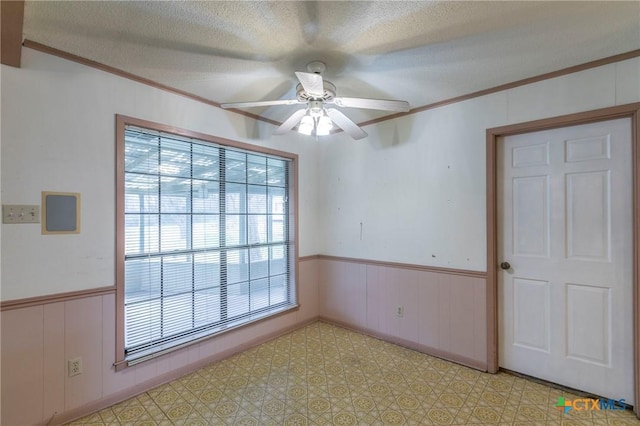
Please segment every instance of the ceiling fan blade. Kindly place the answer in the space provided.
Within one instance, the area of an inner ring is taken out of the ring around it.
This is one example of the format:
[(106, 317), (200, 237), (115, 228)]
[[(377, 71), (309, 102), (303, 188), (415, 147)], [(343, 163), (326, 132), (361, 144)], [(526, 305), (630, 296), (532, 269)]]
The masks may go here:
[(350, 136), (354, 139), (358, 140), (364, 138), (368, 134), (355, 123), (340, 111), (336, 109), (331, 108), (326, 110), (328, 115), (334, 123), (343, 130)]
[(310, 95), (320, 97), (324, 95), (324, 88), (322, 76), (320, 74), (301, 72), (295, 72), (296, 77), (297, 77), (305, 91)]
[(281, 135), (286, 133), (292, 129), (299, 122), (306, 112), (306, 109), (300, 109), (295, 112), (280, 125), (274, 132), (275, 135)]
[(234, 108), (241, 108), (260, 107), (264, 106), (285, 105), (293, 105), (297, 104), (302, 103), (296, 99), (290, 99), (288, 100), (281, 100), (263, 101), (247, 102), (225, 103), (221, 104), (220, 106), (225, 109)]
[(333, 103), (341, 107), (348, 107), (370, 109), (391, 111), (406, 112), (410, 110), (409, 102), (397, 100), (385, 100), (361, 98), (339, 97), (333, 98)]

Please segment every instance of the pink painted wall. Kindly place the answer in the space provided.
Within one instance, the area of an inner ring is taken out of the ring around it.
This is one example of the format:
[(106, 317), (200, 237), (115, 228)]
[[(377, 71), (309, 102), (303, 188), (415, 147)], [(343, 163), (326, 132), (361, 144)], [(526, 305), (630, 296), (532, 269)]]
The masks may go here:
[[(10, 426), (47, 424), (55, 413), (54, 424), (58, 424), (146, 390), (158, 384), (197, 368), (211, 358), (228, 356), (318, 317), (317, 288), (318, 265), (316, 260), (299, 262), (299, 299), (300, 309), (229, 332), (189, 347), (117, 372), (112, 365), (115, 360), (115, 295), (111, 294), (5, 311), (0, 312), (1, 336), (0, 358), (1, 368), (1, 405), (0, 424)], [(83, 362), (83, 374), (72, 377), (67, 377), (66, 360), (80, 356)]]
[[(410, 268), (383, 266), (345, 260), (321, 259), (320, 264), (318, 292), (319, 316), (416, 349), (482, 369), (487, 366), (486, 315), (486, 280), (480, 277), (441, 272), (434, 272)], [(398, 305), (405, 309), (402, 317), (395, 316)]]

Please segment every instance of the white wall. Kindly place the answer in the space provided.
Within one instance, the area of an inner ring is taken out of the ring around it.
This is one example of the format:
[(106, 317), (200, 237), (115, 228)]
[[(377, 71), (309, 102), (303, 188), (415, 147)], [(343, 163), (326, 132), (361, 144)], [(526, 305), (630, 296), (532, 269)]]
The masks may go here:
[(347, 257), (482, 271), (486, 270), (485, 129), (494, 127), (640, 101), (640, 59), (636, 58), (504, 91), (366, 127), (369, 137), (363, 140), (335, 139), (323, 145), (323, 174), (326, 184), (320, 189), (322, 227), (325, 231), (324, 254)]
[(260, 122), (88, 67), (25, 48), (20, 69), (2, 65), (1, 72), (2, 97), (1, 170), (2, 204), (40, 204), (41, 191), (81, 192), (82, 198), (82, 221), (80, 235), (41, 235), (40, 225), (2, 225), (2, 301), (114, 285), (115, 268), (115, 114), (122, 114), (212, 135), (265, 146), (299, 154), (300, 255), (311, 255), (320, 252), (317, 223), (317, 161), (315, 141), (288, 135), (271, 139), (272, 125)]
[(39, 204), (41, 190), (82, 192), (82, 231), (80, 235), (42, 236), (38, 225), (2, 225), (2, 300), (36, 296), (112, 285), (114, 281), (115, 113), (123, 114), (196, 131), (298, 153), (300, 157), (300, 256), (322, 254), (482, 271), (486, 269), (485, 178), (485, 128), (640, 101), (640, 58), (632, 59), (477, 98), (366, 127), (369, 137), (355, 142), (343, 134), (320, 142), (294, 134), (271, 138), (272, 125), (262, 123), (103, 72), (28, 49), (23, 49), (23, 68), (2, 67), (2, 165), (2, 204)]

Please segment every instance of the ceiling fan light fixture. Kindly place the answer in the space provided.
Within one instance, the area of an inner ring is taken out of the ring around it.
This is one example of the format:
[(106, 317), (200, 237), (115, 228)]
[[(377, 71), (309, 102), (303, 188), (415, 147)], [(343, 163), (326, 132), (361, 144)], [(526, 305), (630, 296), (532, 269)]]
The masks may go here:
[(332, 128), (333, 128), (333, 124), (331, 120), (327, 115), (322, 115), (318, 120), (316, 131), (316, 135), (321, 136), (329, 135)]
[(314, 118), (309, 115), (304, 115), (302, 118), (298, 127), (298, 132), (302, 134), (309, 135), (311, 135), (315, 126), (315, 122)]

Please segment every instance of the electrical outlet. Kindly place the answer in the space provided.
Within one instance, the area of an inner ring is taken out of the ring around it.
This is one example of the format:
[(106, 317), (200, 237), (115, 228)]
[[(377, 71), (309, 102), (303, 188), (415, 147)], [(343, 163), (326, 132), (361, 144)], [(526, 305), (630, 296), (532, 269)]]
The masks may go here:
[(398, 305), (396, 309), (396, 316), (402, 318), (404, 314), (404, 307), (402, 305)]
[(82, 360), (81, 356), (76, 358), (68, 360), (68, 376), (71, 377), (78, 375), (82, 373)]

